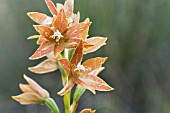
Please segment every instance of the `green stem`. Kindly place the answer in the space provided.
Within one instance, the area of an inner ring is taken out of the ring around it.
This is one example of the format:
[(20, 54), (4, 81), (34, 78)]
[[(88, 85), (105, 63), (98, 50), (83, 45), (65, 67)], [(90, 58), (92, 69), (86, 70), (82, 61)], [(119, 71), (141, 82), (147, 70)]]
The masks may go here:
[(65, 113), (70, 113), (70, 99), (71, 91), (67, 92), (64, 96), (64, 103), (65, 109)]
[[(70, 101), (71, 91), (70, 91), (66, 93), (63, 98), (65, 110), (65, 113), (70, 113)], [(58, 65), (58, 66), (62, 75), (62, 79), (63, 87), (65, 85), (67, 81), (68, 75), (63, 69), (60, 64), (59, 62)]]
[(60, 112), (57, 105), (53, 99), (52, 98), (49, 98), (45, 99), (45, 102), (46, 106), (50, 108), (52, 112), (53, 113), (60, 113)]

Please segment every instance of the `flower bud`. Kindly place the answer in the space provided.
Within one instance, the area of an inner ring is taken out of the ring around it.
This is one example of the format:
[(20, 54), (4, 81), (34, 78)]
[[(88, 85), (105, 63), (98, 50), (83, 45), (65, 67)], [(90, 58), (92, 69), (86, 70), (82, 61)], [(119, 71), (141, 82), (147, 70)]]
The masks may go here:
[(40, 86), (33, 80), (25, 75), (24, 74), (24, 79), (29, 83), (27, 84), (19, 84), (20, 89), (24, 92), (23, 93), (19, 95), (15, 96), (12, 96), (13, 99), (17, 101), (21, 104), (44, 104), (45, 99), (49, 98), (49, 94), (48, 91), (47, 91)]

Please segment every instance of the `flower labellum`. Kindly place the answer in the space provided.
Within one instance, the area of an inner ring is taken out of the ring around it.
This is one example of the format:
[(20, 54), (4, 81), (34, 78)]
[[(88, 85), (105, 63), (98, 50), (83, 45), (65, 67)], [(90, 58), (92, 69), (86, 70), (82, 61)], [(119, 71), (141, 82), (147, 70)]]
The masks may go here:
[(79, 62), (77, 66), (74, 70), (75, 71), (79, 70), (78, 71), (84, 70), (82, 71), (84, 71), (87, 69), (83, 67), (85, 66), (81, 65), (81, 62)]

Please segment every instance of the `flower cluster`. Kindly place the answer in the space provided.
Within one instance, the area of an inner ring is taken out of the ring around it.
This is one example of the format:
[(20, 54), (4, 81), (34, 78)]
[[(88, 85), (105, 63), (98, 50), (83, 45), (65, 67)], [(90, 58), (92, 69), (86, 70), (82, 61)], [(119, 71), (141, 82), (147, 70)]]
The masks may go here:
[[(102, 46), (106, 44), (107, 38), (97, 36), (95, 37), (88, 38), (88, 33), (91, 23), (89, 18), (85, 19), (86, 20), (80, 23), (80, 13), (75, 14), (73, 13), (74, 5), (74, 0), (66, 0), (63, 5), (57, 2), (56, 7), (51, 0), (45, 0), (46, 3), (51, 13), (51, 16), (48, 16), (45, 14), (37, 12), (28, 12), (28, 16), (39, 25), (34, 25), (35, 30), (40, 34), (38, 35), (34, 35), (27, 38), (30, 39), (37, 39), (38, 48), (35, 52), (29, 59), (32, 60), (38, 59), (46, 56), (46, 60), (35, 66), (27, 68), (31, 71), (38, 74), (42, 74), (52, 72), (58, 69), (60, 69), (62, 76), (64, 86), (62, 90), (57, 93), (62, 96), (66, 96), (76, 83), (78, 85), (77, 89), (81, 89), (82, 93), (81, 94), (74, 92), (80, 96), (81, 96), (84, 90), (86, 89), (90, 90), (94, 95), (96, 90), (101, 91), (110, 91), (114, 89), (111, 87), (99, 77), (97, 75), (104, 69), (103, 64), (107, 59), (107, 57), (99, 57), (88, 59), (82, 64), (83, 56), (89, 53), (93, 52), (97, 50)], [(24, 93), (17, 96), (13, 96), (13, 99), (17, 100), (22, 104), (43, 104), (45, 99), (50, 97), (47, 91), (43, 89), (36, 83), (28, 77), (24, 76), (24, 78), (28, 81), (29, 85), (25, 85), (21, 84), (20, 87)], [(76, 109), (76, 106), (72, 105), (68, 113), (74, 113)], [(91, 113), (96, 112), (89, 109), (85, 109), (80, 113)]]

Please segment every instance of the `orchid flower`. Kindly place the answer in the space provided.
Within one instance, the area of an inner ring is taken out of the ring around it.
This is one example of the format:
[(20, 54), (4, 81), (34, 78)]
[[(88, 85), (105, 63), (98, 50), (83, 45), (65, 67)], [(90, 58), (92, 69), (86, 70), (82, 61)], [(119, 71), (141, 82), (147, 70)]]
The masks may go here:
[(17, 96), (12, 96), (13, 99), (21, 103), (22, 104), (43, 104), (45, 100), (45, 99), (49, 98), (49, 93), (35, 82), (35, 81), (25, 75), (24, 74), (24, 79), (29, 83), (27, 84), (21, 84), (19, 85), (21, 90), (23, 91), (23, 93)]
[(68, 80), (66, 84), (63, 89), (59, 92), (57, 93), (62, 96), (62, 95), (66, 94), (69, 90), (71, 90), (75, 83), (89, 90), (95, 94), (95, 90), (102, 91), (109, 91), (114, 89), (109, 86), (109, 85), (100, 78), (92, 74), (95, 72), (93, 71), (101, 67), (104, 62), (106, 61), (107, 57), (104, 58), (102, 57), (93, 58), (86, 60), (81, 66), (80, 62), (82, 61), (83, 55), (83, 43), (81, 40), (80, 42), (74, 53), (72, 58), (71, 61), (66, 60), (68, 59), (63, 59), (59, 60), (60, 63), (63, 68), (68, 74)]
[[(61, 9), (59, 13), (54, 19), (53, 25), (52, 27), (41, 25), (35, 25), (34, 28), (35, 28), (37, 32), (39, 32), (42, 37), (39, 37), (44, 39), (45, 40), (40, 43), (40, 46), (36, 51), (30, 58), (31, 60), (38, 59), (47, 55), (52, 52), (54, 52), (54, 56), (57, 57), (58, 54), (64, 50), (64, 48), (67, 48), (76, 47), (76, 41), (79, 41), (79, 39), (75, 37), (78, 37), (80, 33), (84, 31), (90, 24), (90, 22), (84, 22), (68, 27), (68, 24), (65, 13), (63, 9)], [(67, 45), (69, 43), (72, 45)]]

